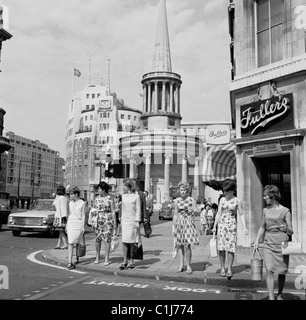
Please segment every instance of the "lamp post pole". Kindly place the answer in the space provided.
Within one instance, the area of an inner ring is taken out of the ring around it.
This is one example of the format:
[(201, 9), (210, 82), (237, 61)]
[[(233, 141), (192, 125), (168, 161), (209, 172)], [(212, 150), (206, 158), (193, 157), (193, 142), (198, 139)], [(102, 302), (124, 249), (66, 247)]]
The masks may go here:
[(21, 163), (31, 163), (31, 161), (21, 160), (19, 162), (18, 180), (18, 186), (17, 195), (18, 207), (19, 205), (20, 189), (20, 175)]

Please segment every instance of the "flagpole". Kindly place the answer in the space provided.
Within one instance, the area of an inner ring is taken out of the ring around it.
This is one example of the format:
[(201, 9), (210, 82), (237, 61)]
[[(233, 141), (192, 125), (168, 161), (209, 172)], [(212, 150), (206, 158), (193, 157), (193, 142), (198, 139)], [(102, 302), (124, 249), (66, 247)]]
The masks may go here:
[(74, 68), (73, 66), (72, 79), (72, 100), (74, 96)]

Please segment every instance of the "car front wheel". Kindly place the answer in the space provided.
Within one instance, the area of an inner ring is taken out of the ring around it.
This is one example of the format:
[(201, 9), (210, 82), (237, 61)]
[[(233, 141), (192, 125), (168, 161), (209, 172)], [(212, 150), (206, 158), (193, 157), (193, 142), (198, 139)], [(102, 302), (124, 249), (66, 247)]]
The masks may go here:
[(12, 232), (13, 236), (20, 236), (21, 232), (22, 231), (17, 230), (13, 230)]

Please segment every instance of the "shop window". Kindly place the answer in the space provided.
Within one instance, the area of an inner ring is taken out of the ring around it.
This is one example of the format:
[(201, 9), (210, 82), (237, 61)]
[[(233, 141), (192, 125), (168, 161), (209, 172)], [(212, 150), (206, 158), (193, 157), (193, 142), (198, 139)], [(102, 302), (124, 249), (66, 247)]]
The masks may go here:
[(279, 61), (283, 59), (283, 39), (284, 7), (284, 0), (257, 0), (257, 27), (258, 67), (266, 65)]

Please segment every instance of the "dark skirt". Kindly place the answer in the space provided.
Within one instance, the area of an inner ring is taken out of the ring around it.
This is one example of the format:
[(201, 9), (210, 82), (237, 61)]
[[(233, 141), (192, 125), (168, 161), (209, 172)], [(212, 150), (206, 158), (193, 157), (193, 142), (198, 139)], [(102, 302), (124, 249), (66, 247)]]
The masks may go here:
[(281, 246), (282, 242), (288, 241), (288, 237), (286, 233), (280, 232), (267, 232), (265, 236), (264, 245), (264, 249), (263, 253), (266, 270), (273, 272), (277, 274), (286, 274), (288, 270), (289, 262), (289, 255), (282, 255)]

